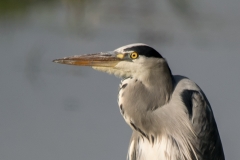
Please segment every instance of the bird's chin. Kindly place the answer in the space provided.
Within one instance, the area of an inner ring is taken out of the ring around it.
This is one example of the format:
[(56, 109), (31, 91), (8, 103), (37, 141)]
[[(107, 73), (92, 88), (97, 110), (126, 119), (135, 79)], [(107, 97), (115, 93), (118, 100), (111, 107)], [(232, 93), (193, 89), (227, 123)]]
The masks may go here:
[(115, 75), (116, 77), (123, 78), (131, 77), (131, 73), (130, 72), (126, 72), (122, 70), (116, 68), (110, 67), (105, 67), (93, 66), (92, 68), (99, 71), (106, 72), (106, 73)]

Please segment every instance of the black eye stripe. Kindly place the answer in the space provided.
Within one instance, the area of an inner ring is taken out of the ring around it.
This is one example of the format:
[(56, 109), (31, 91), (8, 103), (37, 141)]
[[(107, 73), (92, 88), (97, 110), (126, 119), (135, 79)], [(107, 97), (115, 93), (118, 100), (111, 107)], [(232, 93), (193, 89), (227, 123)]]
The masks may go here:
[[(124, 51), (133, 51), (137, 53), (138, 55), (142, 55), (146, 57), (162, 58), (163, 58), (156, 50), (148, 46), (132, 46), (132, 47), (124, 49)], [(130, 57), (131, 59), (131, 54)]]

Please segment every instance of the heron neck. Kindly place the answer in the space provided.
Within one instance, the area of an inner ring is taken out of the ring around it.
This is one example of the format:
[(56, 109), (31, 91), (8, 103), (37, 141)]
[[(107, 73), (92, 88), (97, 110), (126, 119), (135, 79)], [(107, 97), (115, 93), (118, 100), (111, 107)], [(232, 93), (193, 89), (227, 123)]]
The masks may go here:
[(146, 87), (149, 88), (149, 91), (154, 92), (155, 92), (156, 98), (158, 101), (158, 106), (161, 106), (165, 104), (170, 100), (173, 90), (173, 86), (174, 80), (170, 69), (167, 63), (164, 64), (164, 66), (154, 68), (146, 72), (145, 74), (140, 74), (142, 75), (141, 80)]

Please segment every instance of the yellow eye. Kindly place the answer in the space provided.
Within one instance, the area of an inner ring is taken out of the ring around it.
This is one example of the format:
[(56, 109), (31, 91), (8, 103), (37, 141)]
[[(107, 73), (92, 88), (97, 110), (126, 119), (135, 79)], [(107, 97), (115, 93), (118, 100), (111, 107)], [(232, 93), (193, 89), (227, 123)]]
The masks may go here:
[(133, 59), (139, 58), (138, 57), (138, 53), (134, 52), (130, 54), (130, 58)]

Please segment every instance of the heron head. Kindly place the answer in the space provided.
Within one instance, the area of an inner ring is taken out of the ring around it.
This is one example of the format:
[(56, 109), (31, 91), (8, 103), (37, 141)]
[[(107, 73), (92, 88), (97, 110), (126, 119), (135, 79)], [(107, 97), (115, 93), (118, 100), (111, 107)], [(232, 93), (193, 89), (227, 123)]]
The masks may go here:
[(135, 43), (137, 44), (132, 44), (121, 47), (112, 51), (107, 52), (103, 52), (92, 54), (79, 55), (53, 60), (53, 62), (64, 64), (83, 66), (90, 66), (95, 69), (101, 71), (116, 75), (117, 76), (123, 78), (132, 77), (136, 77), (136, 78), (140, 75), (145, 72), (153, 71), (156, 69), (160, 69), (164, 70), (167, 64), (165, 60), (156, 50), (149, 46), (145, 44), (139, 43)]

